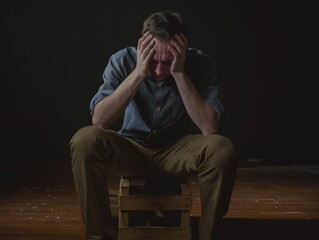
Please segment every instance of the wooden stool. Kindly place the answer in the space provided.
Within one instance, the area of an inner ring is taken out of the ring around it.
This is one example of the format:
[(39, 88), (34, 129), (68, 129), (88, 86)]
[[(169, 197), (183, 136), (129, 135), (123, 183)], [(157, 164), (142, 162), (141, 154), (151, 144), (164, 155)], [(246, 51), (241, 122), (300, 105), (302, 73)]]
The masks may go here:
[[(179, 191), (172, 191), (172, 184), (163, 179), (147, 179), (144, 177), (122, 177), (120, 181), (119, 200), (119, 213), (118, 236), (118, 240), (141, 240), (145, 239), (150, 240), (191, 240), (190, 212), (192, 205), (192, 198), (189, 183), (184, 180), (174, 180), (179, 188)], [(169, 189), (169, 191), (163, 192), (163, 188)]]

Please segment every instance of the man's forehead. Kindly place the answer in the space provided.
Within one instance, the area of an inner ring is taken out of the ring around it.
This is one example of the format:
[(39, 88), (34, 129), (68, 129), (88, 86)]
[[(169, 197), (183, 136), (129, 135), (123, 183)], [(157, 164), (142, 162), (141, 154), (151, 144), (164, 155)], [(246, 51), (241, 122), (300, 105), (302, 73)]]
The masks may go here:
[(154, 47), (155, 51), (154, 59), (157, 60), (160, 58), (161, 61), (168, 60), (172, 60), (174, 57), (169, 49), (169, 47), (173, 47), (169, 40), (164, 42), (165, 41), (162, 41), (157, 38), (155, 38), (155, 43)]

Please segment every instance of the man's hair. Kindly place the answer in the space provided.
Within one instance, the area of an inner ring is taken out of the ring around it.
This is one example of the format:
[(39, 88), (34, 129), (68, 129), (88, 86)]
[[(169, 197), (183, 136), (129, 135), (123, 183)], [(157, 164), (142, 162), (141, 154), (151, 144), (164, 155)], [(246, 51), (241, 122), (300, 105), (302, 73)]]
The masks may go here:
[(187, 36), (187, 29), (186, 24), (183, 19), (181, 15), (177, 12), (174, 12), (170, 10), (164, 10), (166, 11), (157, 12), (152, 14), (144, 21), (142, 35), (147, 32), (151, 33), (152, 34), (160, 39), (165, 41), (169, 39), (172, 35), (177, 34), (181, 34), (181, 33)]

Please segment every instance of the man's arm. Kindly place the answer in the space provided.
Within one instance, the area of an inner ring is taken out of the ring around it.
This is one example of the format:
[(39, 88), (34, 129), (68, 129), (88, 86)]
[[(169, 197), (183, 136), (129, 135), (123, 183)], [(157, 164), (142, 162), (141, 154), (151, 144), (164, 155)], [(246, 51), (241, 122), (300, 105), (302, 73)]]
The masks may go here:
[(213, 134), (218, 132), (218, 119), (217, 114), (213, 108), (200, 96), (192, 83), (188, 77), (184, 72), (179, 74), (175, 74), (174, 77), (183, 102), (187, 112), (192, 120), (201, 131), (204, 135), (208, 135)]
[(192, 83), (184, 71), (184, 65), (187, 43), (187, 38), (183, 35), (175, 35), (175, 40), (171, 40), (172, 47), (170, 47), (170, 50), (174, 56), (173, 62), (171, 66), (171, 73), (175, 80), (183, 102), (187, 112), (192, 120), (201, 131), (205, 135), (213, 134), (218, 132), (218, 119), (216, 111), (201, 97)]
[(119, 86), (112, 94), (106, 97), (96, 104), (93, 114), (92, 120), (92, 124), (97, 127), (106, 128), (110, 126), (113, 122), (121, 116), (125, 109), (136, 93), (139, 87), (142, 82), (146, 77), (148, 73), (150, 59), (153, 57), (154, 51), (153, 47), (154, 45), (153, 36), (147, 33), (139, 39), (137, 49), (137, 61), (136, 68), (132, 72)]

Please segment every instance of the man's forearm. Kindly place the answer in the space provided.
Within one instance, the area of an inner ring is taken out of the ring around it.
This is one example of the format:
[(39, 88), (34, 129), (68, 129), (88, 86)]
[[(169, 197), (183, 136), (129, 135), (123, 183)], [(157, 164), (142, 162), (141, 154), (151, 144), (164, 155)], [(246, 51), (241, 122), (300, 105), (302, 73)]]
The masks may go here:
[(186, 109), (193, 122), (194, 122), (204, 135), (213, 134), (218, 132), (218, 122), (217, 115), (215, 111), (198, 93), (196, 89), (188, 77), (185, 73), (179, 73), (175, 74), (174, 78)]
[(121, 116), (125, 109), (136, 93), (142, 81), (144, 80), (145, 76), (140, 75), (135, 71), (133, 71), (119, 86), (113, 93), (105, 98), (98, 102), (94, 109), (92, 120), (92, 125), (103, 128), (107, 128), (116, 120)]

